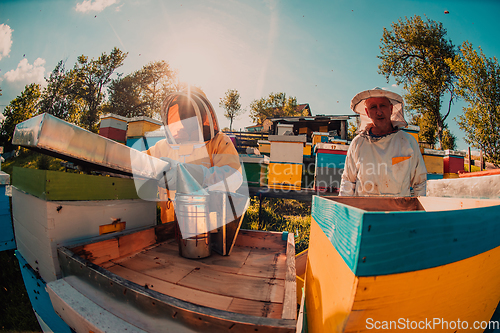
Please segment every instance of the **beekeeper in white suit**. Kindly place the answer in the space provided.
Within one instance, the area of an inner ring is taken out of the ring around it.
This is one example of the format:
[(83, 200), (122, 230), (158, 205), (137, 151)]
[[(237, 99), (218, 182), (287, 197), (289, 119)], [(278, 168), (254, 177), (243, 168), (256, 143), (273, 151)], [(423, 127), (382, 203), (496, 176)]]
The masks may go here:
[(358, 93), (351, 101), (351, 109), (360, 115), (361, 124), (359, 133), (353, 140), (348, 150), (340, 188), (339, 196), (424, 196), (426, 191), (427, 170), (417, 142), (415, 138), (401, 129), (407, 126), (403, 112), (403, 100), (401, 96), (395, 93), (377, 88)]
[[(166, 138), (158, 142), (152, 147), (147, 150), (147, 154), (157, 157), (169, 162), (169, 168), (165, 173), (166, 183), (161, 177), (159, 184), (165, 184), (165, 188), (160, 188), (160, 195), (161, 219), (163, 223), (175, 221), (174, 209), (168, 199), (173, 200), (175, 195), (177, 168), (181, 162), (189, 173), (207, 190), (234, 192), (242, 185), (243, 180), (241, 167), (238, 154), (232, 142), (228, 136), (220, 131), (216, 115), (210, 102), (201, 90), (194, 88), (188, 90), (172, 93), (167, 96), (162, 106), (161, 115), (165, 130)], [(170, 190), (165, 189), (167, 185)]]

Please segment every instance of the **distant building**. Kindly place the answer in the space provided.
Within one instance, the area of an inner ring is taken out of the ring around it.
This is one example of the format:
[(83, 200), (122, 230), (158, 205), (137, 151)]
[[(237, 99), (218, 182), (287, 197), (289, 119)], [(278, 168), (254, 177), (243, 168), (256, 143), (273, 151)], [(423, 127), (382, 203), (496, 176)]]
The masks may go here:
[(248, 132), (252, 133), (259, 132), (259, 133), (262, 132), (263, 126), (261, 125), (255, 125), (251, 126), (245, 127), (245, 131)]
[(302, 104), (298, 105), (297, 104), (296, 111), (298, 114), (299, 112), (304, 116), (312, 116), (311, 110), (309, 104), (307, 103), (306, 104)]
[(312, 134), (316, 132), (323, 133), (327, 133), (332, 136), (343, 140), (347, 140), (347, 123), (348, 119), (357, 117), (357, 115), (324, 115), (310, 116), (279, 117), (272, 117), (265, 120), (263, 124), (263, 130), (269, 132), (269, 134), (278, 134), (278, 124), (292, 125), (291, 130), (294, 136), (303, 134), (307, 136), (307, 141), (310, 142), (312, 138)]

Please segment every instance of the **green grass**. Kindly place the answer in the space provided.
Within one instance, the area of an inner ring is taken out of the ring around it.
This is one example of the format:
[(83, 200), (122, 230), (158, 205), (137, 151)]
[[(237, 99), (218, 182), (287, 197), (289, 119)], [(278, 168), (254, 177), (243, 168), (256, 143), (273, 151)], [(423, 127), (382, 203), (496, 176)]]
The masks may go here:
[[(471, 168), (471, 172), (481, 171), (480, 167), (478, 166), (472, 165)], [(469, 167), (468, 164), (464, 164), (464, 171), (468, 172), (469, 171)]]
[(61, 165), (62, 160), (55, 158), (42, 154), (30, 151), (25, 149), (21, 149), (19, 155), (16, 157), (11, 158), (2, 163), (2, 171), (6, 172), (12, 177), (13, 167), (35, 168), (45, 170), (49, 170), (62, 171), (66, 169)]
[(253, 230), (276, 231), (280, 232), (287, 231), (295, 234), (295, 250), (297, 254), (308, 248), (309, 242), (309, 233), (311, 221), (311, 206), (309, 202), (301, 202), (290, 199), (285, 199), (265, 198), (262, 202), (261, 218), (259, 223), (259, 200), (256, 198), (251, 198), (250, 206), (245, 215), (241, 228)]

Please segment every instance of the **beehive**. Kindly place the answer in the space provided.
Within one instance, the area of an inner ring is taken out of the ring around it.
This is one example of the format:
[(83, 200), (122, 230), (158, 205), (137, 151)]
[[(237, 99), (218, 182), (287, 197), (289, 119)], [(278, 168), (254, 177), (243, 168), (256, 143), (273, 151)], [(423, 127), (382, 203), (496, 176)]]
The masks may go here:
[(128, 121), (127, 137), (141, 137), (145, 135), (145, 133), (151, 132), (158, 129), (163, 125), (160, 121), (144, 116), (132, 118)]
[(266, 140), (258, 140), (258, 147), (259, 151), (261, 154), (269, 156), (270, 154), (271, 149), (270, 142)]
[(270, 161), (268, 175), (268, 186), (273, 188), (292, 189), (300, 189), (301, 187), (303, 155), (304, 151), (304, 144), (306, 141), (306, 135), (296, 136), (290, 136), (272, 135), (268, 137), (271, 145)]
[(403, 128), (403, 131), (408, 133), (414, 137), (417, 141), (417, 143), (419, 139), (418, 136), (420, 129), (418, 126), (410, 125), (409, 125), (405, 128)]
[(113, 140), (122, 143), (126, 143), (127, 131), (127, 118), (112, 114), (108, 114), (101, 117), (99, 132), (99, 135)]
[(466, 153), (461, 151), (445, 150), (445, 154), (443, 158), (444, 173), (449, 173), (458, 174), (459, 171), (463, 171), (464, 169), (464, 161)]
[(303, 153), (303, 157), (307, 157), (308, 158), (312, 156), (312, 143), (307, 142), (304, 144)]
[(267, 185), (267, 178), (269, 162), (269, 157), (264, 155), (256, 155), (240, 154), (240, 159), (243, 164), (247, 182), (248, 186), (256, 187), (263, 186)]
[(348, 148), (350, 146), (345, 145), (326, 143), (318, 143), (315, 147), (315, 153), (316, 157), (315, 164), (315, 177), (314, 186), (315, 190), (324, 191), (334, 191), (340, 187), (341, 178), (343, 171)]
[[(443, 175), (444, 171), (443, 156), (444, 158), (445, 152), (442, 150), (428, 149), (424, 149), (423, 153), (423, 157), (428, 174), (436, 174)], [(436, 177), (435, 175), (430, 177)]]

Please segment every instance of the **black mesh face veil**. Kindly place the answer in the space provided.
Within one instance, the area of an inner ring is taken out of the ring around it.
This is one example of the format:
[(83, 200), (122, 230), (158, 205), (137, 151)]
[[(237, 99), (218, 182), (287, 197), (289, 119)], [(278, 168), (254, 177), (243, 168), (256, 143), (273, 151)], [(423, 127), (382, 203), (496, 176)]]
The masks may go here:
[[(205, 96), (199, 93), (190, 91), (192, 92), (178, 92), (168, 95), (163, 104), (161, 112), (162, 121), (165, 126), (168, 141), (172, 144), (180, 144), (187, 141), (177, 132), (178, 124), (196, 121), (198, 126), (196, 130), (192, 128), (190, 130), (190, 137), (189, 142), (197, 141), (198, 142), (205, 142), (211, 140), (219, 131), (219, 125), (215, 113), (211, 104)], [(200, 134), (197, 135), (198, 130)]]

